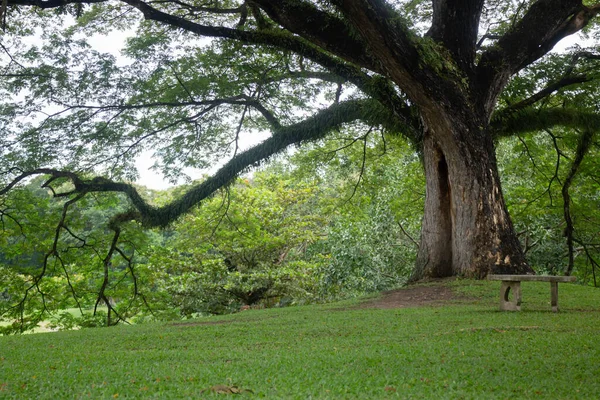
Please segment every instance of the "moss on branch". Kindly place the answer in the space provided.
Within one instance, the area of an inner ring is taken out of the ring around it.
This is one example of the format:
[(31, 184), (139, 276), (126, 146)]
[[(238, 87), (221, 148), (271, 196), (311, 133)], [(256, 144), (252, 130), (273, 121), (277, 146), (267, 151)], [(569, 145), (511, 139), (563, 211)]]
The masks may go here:
[(555, 126), (559, 126), (596, 132), (600, 130), (600, 115), (590, 111), (562, 108), (537, 109), (529, 108), (508, 114), (501, 114), (493, 118), (490, 125), (492, 131), (497, 137), (510, 136), (524, 133), (540, 131), (546, 128), (551, 128)]
[(137, 220), (147, 227), (164, 227), (171, 223), (220, 189), (227, 186), (242, 172), (261, 163), (290, 146), (304, 142), (317, 140), (346, 123), (360, 120), (371, 125), (379, 125), (396, 132), (407, 128), (390, 111), (375, 100), (349, 100), (334, 105), (299, 123), (275, 129), (271, 137), (259, 144), (235, 156), (211, 177), (192, 187), (181, 197), (162, 207), (154, 207), (145, 201), (132, 184), (117, 182), (101, 177), (86, 179), (71, 171), (63, 171), (45, 168), (24, 172), (13, 179), (10, 183), (0, 190), (0, 195), (6, 194), (20, 182), (33, 175), (45, 174), (50, 176), (50, 182), (58, 178), (65, 178), (72, 182), (74, 189), (66, 193), (54, 194), (58, 197), (70, 196), (96, 192), (120, 192), (128, 197), (132, 205), (132, 210), (115, 215), (109, 222), (110, 229), (116, 230), (122, 223)]

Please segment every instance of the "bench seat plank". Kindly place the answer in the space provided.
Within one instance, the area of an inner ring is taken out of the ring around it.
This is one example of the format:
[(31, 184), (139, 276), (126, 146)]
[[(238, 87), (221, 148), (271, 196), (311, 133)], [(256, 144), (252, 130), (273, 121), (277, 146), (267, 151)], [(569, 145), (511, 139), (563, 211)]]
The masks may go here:
[(539, 275), (488, 275), (487, 278), (488, 280), (503, 281), (526, 281), (549, 282), (575, 282), (577, 277), (571, 276), (561, 276)]

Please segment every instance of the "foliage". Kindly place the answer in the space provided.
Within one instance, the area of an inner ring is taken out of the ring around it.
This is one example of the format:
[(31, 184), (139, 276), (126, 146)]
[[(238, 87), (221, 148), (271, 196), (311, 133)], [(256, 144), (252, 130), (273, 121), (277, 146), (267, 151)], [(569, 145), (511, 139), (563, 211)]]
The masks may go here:
[(235, 386), (252, 391), (241, 396), (290, 399), (321, 398), (533, 398), (542, 397), (584, 399), (596, 397), (598, 389), (599, 291), (570, 283), (561, 285), (561, 313), (549, 313), (547, 283), (523, 283), (524, 311), (515, 313), (497, 311), (498, 282), (460, 280), (450, 286), (464, 296), (477, 296), (476, 300), (431, 307), (391, 309), (355, 309), (356, 301), (326, 305), (249, 311), (229, 316), (204, 318), (183, 323), (157, 323), (135, 326), (0, 338), (0, 396), (4, 398), (65, 398), (89, 396), (93, 398), (202, 397), (221, 397), (205, 390), (216, 385)]
[[(166, 241), (151, 249), (148, 256), (152, 270), (163, 271), (164, 290), (172, 296), (173, 306), (187, 316), (197, 313), (222, 313), (236, 311), (242, 306), (258, 305), (262, 307), (353, 296), (396, 287), (407, 279), (415, 254), (415, 242), (409, 235), (418, 232), (421, 195), (412, 191), (412, 186), (421, 178), (418, 160), (403, 140), (382, 141), (380, 136), (369, 139), (366, 155), (359, 139), (351, 147), (343, 140), (329, 140), (308, 151), (298, 152), (288, 160), (281, 160), (249, 179), (243, 179), (184, 218), (164, 233)], [(396, 158), (402, 147), (403, 160)], [(343, 151), (331, 150), (345, 144)]]
[(415, 250), (411, 243), (407, 244), (398, 226), (394, 215), (383, 200), (375, 199), (358, 220), (341, 218), (331, 227), (327, 241), (331, 251), (330, 262), (324, 267), (322, 284), (329, 294), (345, 295), (360, 294), (384, 290), (396, 287), (405, 283), (410, 273), (412, 261), (415, 256)]
[(416, 188), (423, 184), (422, 168), (415, 152), (405, 141), (398, 138), (386, 139), (375, 134), (342, 139), (333, 138), (309, 151), (299, 153), (293, 157), (297, 168), (292, 172), (297, 179), (317, 175), (321, 177), (321, 186), (328, 187), (335, 199), (336, 218), (332, 219), (325, 242), (321, 244), (329, 256), (328, 262), (322, 266), (322, 284), (324, 294), (331, 297), (348, 296), (390, 289), (402, 285), (410, 274), (410, 266), (414, 263), (424, 197)]
[[(203, 313), (218, 314), (232, 312), (249, 305), (266, 307), (335, 299), (394, 288), (406, 281), (415, 255), (423, 196), (416, 188), (421, 187), (423, 178), (418, 156), (405, 141), (373, 135), (348, 139), (333, 138), (277, 162), (251, 178), (242, 179), (165, 231), (144, 231), (133, 225), (126, 232), (129, 245), (136, 249), (135, 280), (126, 263), (111, 267), (106, 297), (117, 300), (115, 311), (125, 319), (139, 321), (155, 318), (176, 318)], [(59, 242), (64, 269), (55, 266), (48, 278), (39, 281), (40, 293), (32, 285), (43, 266), (44, 256), (52, 246), (51, 232), (62, 209), (36, 181), (7, 198), (7, 209), (23, 209), (31, 218), (21, 226), (6, 216), (3, 236), (2, 308), (6, 318), (24, 322), (3, 327), (5, 333), (32, 329), (42, 320), (52, 320), (50, 327), (63, 329), (107, 325), (107, 313), (94, 309), (98, 300), (97, 292), (102, 282), (102, 261), (97, 249), (107, 246), (102, 225), (107, 211), (127, 207), (122, 200), (110, 196), (79, 203), (68, 224), (72, 234), (62, 236)], [(567, 251), (563, 235), (564, 221), (561, 191), (565, 176), (570, 169), (569, 141), (577, 140), (566, 132), (557, 138), (545, 133), (501, 142), (498, 153), (508, 201), (529, 258), (538, 272), (559, 274), (564, 271)], [(594, 148), (582, 166), (582, 175), (571, 198), (577, 238), (587, 245), (577, 247), (575, 272), (582, 281), (597, 285), (588, 257), (597, 257), (594, 241), (597, 234), (597, 187), (594, 175), (596, 169)], [(178, 187), (166, 192), (145, 191), (145, 195), (159, 206), (187, 188)], [(561, 163), (544, 149), (554, 145), (553, 138), (561, 152)], [(60, 311), (78, 304), (84, 309), (78, 316)], [(23, 292), (30, 293), (26, 304), (15, 308)]]
[[(6, 197), (4, 205), (6, 211), (28, 215), (27, 219), (18, 222), (7, 214), (0, 239), (3, 243), (0, 252), (2, 259), (0, 290), (4, 296), (0, 306), (0, 314), (5, 319), (16, 321), (12, 326), (2, 329), (7, 332), (28, 330), (37, 326), (38, 322), (56, 317), (57, 325), (68, 327), (94, 325), (89, 321), (102, 319), (98, 313), (109, 300), (112, 304), (103, 323), (110, 325), (140, 313), (150, 312), (147, 305), (149, 295), (144, 292), (153, 286), (152, 275), (143, 268), (137, 268), (131, 255), (136, 247), (146, 246), (152, 239), (152, 232), (143, 232), (133, 224), (123, 227), (121, 235), (123, 243), (118, 249), (119, 255), (108, 264), (102, 254), (111, 244), (106, 233), (110, 230), (105, 224), (107, 214), (126, 207), (126, 203), (122, 197), (109, 194), (79, 201), (73, 204), (68, 201), (53, 202), (49, 193), (39, 189), (39, 179)], [(79, 309), (81, 317), (73, 318), (59, 313), (63, 310), (72, 307)]]
[[(563, 190), (568, 175), (572, 173), (572, 166), (575, 156), (573, 142), (578, 141), (579, 134), (571, 131), (549, 131), (535, 135), (528, 135), (503, 142), (499, 149), (500, 164), (503, 172), (504, 187), (509, 205), (529, 259), (539, 273), (560, 274), (567, 272), (569, 251), (566, 240), (565, 201)], [(595, 277), (600, 257), (598, 235), (600, 223), (598, 196), (598, 163), (600, 159), (597, 146), (590, 149), (585, 160), (577, 171), (573, 187), (569, 192), (570, 213), (573, 219), (575, 244), (574, 253), (574, 271), (580, 280), (598, 286), (599, 281)], [(555, 151), (549, 152), (549, 148)]]
[[(418, 161), (403, 141), (384, 141), (377, 137), (370, 139), (366, 155), (360, 141), (337, 152), (331, 152), (332, 147), (341, 145), (339, 140), (330, 140), (308, 152), (300, 152), (247, 179), (242, 179), (165, 231), (145, 231), (130, 223), (121, 233), (128, 247), (120, 248), (122, 263), (106, 265), (102, 255), (110, 245), (102, 219), (107, 211), (126, 210), (127, 204), (118, 197), (96, 197), (91, 202), (79, 201), (56, 244), (59, 264), (42, 278), (40, 274), (55, 245), (52, 235), (48, 234), (61, 218), (63, 207), (51, 201), (47, 191), (36, 189), (43, 181), (37, 180), (8, 197), (9, 206), (36, 207), (41, 221), (49, 225), (44, 230), (34, 223), (21, 225), (21, 234), (6, 226), (2, 237), (6, 242), (22, 241), (21, 246), (37, 245), (39, 250), (23, 247), (14, 253), (3, 252), (7, 273), (1, 287), (5, 298), (2, 309), (5, 319), (32, 322), (16, 331), (34, 328), (38, 322), (51, 319), (51, 327), (63, 329), (96, 325), (104, 317), (103, 325), (125, 320), (145, 321), (147, 315), (156, 318), (171, 318), (199, 313), (223, 313), (237, 311), (242, 306), (262, 306), (285, 305), (345, 297), (395, 287), (405, 280), (414, 256), (413, 244), (408, 241), (407, 230), (415, 236), (419, 222), (419, 195), (411, 190), (420, 169)], [(178, 187), (166, 192), (143, 191), (149, 200), (160, 206), (187, 188)], [(29, 262), (31, 269), (19, 271), (26, 255), (40, 255)], [(405, 159), (399, 163), (392, 148), (404, 147)], [(78, 316), (60, 311), (72, 307), (82, 307)], [(113, 308), (103, 315), (97, 306), (105, 306), (107, 299)], [(380, 185), (396, 188), (381, 192)], [(337, 160), (323, 160), (323, 153), (328, 159), (332, 154)], [(21, 198), (36, 193), (37, 199)], [(23, 291), (29, 295), (21, 302)], [(315, 168), (320, 178), (314, 179)]]
[[(185, 316), (197, 312), (222, 313), (257, 303), (264, 305), (285, 304), (353, 296), (396, 287), (407, 279), (415, 254), (415, 244), (409, 241), (406, 229), (414, 235), (419, 226), (418, 205), (410, 196), (412, 186), (419, 176), (420, 167), (404, 141), (395, 140), (385, 143), (379, 138), (370, 141), (367, 157), (371, 160), (365, 165), (361, 146), (348, 146), (337, 152), (331, 150), (345, 140), (329, 140), (306, 152), (298, 152), (288, 161), (281, 160), (248, 180), (240, 180), (220, 196), (214, 198), (174, 225), (163, 247), (153, 249), (152, 263), (157, 270), (165, 269), (166, 288)], [(396, 146), (405, 148), (405, 159), (399, 162), (392, 149)], [(391, 187), (382, 191), (381, 186)]]
[(184, 218), (172, 227), (172, 232), (161, 248), (154, 248), (150, 260), (155, 267), (166, 272), (164, 287), (172, 296), (175, 303), (184, 315), (200, 312), (221, 313), (264, 302), (272, 304), (310, 299), (314, 296), (314, 288), (316, 284), (315, 267), (320, 261), (306, 256), (306, 249), (318, 239), (328, 220), (318, 212), (318, 187), (314, 185), (292, 182), (267, 173), (255, 174), (252, 180), (240, 180), (220, 196), (214, 198)]
[(81, 328), (102, 327), (107, 325), (107, 314), (105, 309), (99, 310), (95, 313), (79, 313), (77, 309), (73, 310), (62, 311), (52, 318), (48, 324), (48, 328), (51, 330), (71, 330)]

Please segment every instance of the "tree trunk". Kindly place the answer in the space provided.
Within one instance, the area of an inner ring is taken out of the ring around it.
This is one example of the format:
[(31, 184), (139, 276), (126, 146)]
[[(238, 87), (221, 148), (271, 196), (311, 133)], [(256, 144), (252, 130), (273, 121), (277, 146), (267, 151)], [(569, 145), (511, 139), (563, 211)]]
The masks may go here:
[(505, 205), (500, 184), (493, 141), (485, 127), (485, 120), (468, 111), (458, 109), (449, 114), (440, 109), (422, 113), (425, 128), (423, 150), (426, 184), (425, 208), (421, 234), (421, 243), (415, 269), (411, 280), (455, 276), (482, 278), (491, 273), (531, 273)]

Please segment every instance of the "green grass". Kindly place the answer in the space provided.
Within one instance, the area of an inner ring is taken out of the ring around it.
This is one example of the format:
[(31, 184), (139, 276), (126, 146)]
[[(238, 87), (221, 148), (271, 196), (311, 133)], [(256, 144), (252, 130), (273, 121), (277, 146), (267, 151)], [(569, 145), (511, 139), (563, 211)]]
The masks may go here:
[(572, 284), (559, 284), (561, 313), (549, 312), (549, 283), (523, 283), (523, 312), (497, 312), (497, 299), (500, 282), (453, 281), (446, 283), (462, 295), (476, 298), (437, 307), (387, 309), (351, 309), (351, 302), (326, 305), (250, 311), (228, 316), (194, 321), (179, 325), (153, 324), (7, 337), (0, 337), (0, 398), (34, 399), (79, 398), (193, 398), (226, 396), (202, 390), (221, 384), (253, 390), (237, 396), (248, 398), (320, 399), (451, 398), (516, 398), (591, 399), (600, 396), (600, 291)]

